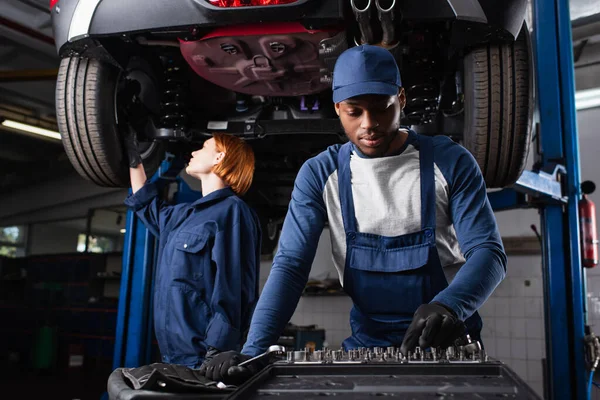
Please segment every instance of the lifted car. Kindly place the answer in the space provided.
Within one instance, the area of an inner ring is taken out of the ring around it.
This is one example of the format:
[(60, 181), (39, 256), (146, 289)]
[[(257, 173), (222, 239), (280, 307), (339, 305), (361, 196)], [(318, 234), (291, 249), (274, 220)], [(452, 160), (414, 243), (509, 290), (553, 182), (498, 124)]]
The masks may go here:
[(400, 67), (407, 98), (402, 123), (422, 133), (448, 135), (468, 148), (478, 161), (489, 189), (512, 185), (522, 172), (529, 148), (533, 105), (532, 53), (528, 29), (524, 20), (527, 0), (161, 0), (54, 0), (50, 1), (57, 51), (62, 59), (57, 84), (56, 99), (57, 115), (65, 150), (80, 175), (102, 186), (127, 187), (130, 181), (121, 136), (124, 125), (135, 122), (148, 175), (155, 172), (166, 151), (183, 156), (194, 146), (219, 130), (248, 138), (257, 155), (255, 182), (246, 198), (262, 218), (264, 251), (271, 253), (276, 244), (278, 226), (286, 212), (295, 176), (303, 162), (332, 144), (346, 141), (331, 101), (332, 71), (337, 58), (345, 49), (365, 42), (384, 47), (394, 55)]

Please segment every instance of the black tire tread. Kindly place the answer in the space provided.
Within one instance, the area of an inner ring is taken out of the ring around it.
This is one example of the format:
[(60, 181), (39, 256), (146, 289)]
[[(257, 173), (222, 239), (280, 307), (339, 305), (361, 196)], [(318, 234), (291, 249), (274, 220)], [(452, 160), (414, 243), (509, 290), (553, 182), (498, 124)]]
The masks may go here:
[[(56, 100), (57, 120), (66, 154), (77, 172), (83, 177), (100, 186), (111, 187), (129, 187), (129, 172), (116, 122), (115, 111), (115, 92), (119, 74), (118, 69), (99, 60), (75, 57), (62, 58), (57, 79)], [(144, 166), (148, 175), (154, 174), (162, 158), (162, 146), (159, 146), (144, 159)]]
[(518, 179), (526, 163), (531, 134), (530, 118), (532, 109), (531, 100), (530, 69), (529, 54), (524, 28), (518, 38), (513, 44), (490, 44), (471, 51), (464, 59), (465, 73), (465, 126), (464, 140), (465, 146), (471, 151), (481, 168), (487, 187), (494, 188), (509, 186)]

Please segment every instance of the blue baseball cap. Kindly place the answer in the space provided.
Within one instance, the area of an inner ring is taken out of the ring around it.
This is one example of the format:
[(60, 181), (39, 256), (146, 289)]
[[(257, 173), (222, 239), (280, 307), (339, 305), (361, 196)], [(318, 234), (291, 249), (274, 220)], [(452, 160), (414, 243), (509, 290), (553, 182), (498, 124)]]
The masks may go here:
[(392, 54), (382, 47), (370, 45), (359, 45), (351, 48), (343, 52), (338, 58), (335, 65), (333, 75), (333, 102), (338, 103), (356, 96), (371, 94), (388, 95), (388, 96), (397, 95), (401, 86), (401, 78), (397, 64)]

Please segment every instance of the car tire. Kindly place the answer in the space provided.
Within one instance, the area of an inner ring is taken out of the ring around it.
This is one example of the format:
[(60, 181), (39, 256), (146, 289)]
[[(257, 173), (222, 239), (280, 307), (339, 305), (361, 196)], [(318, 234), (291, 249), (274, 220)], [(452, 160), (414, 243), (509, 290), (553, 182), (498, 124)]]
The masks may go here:
[[(123, 105), (117, 104), (118, 84), (134, 70), (138, 75), (145, 74), (148, 78), (144, 80), (149, 82), (153, 80), (151, 70), (147, 64), (140, 60), (136, 61), (124, 71), (108, 63), (95, 59), (76, 57), (69, 57), (61, 60), (57, 81), (56, 94), (56, 107), (58, 124), (66, 154), (77, 172), (84, 178), (104, 187), (130, 187), (128, 162), (118, 123), (117, 108)], [(156, 171), (164, 156), (163, 145), (155, 142), (140, 142), (140, 150), (145, 170), (148, 177)]]
[(528, 27), (524, 24), (517, 40), (509, 44), (490, 44), (476, 48), (464, 57), (464, 91), (465, 95), (463, 144), (474, 156), (481, 170), (488, 188), (501, 188), (514, 184), (521, 174), (526, 164), (531, 140), (531, 124), (533, 112), (533, 76), (531, 44)]

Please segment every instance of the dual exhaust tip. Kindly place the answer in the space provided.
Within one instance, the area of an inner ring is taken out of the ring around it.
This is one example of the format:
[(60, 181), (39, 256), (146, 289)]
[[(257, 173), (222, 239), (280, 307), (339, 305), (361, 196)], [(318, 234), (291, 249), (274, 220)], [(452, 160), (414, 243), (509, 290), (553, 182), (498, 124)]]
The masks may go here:
[[(397, 42), (395, 22), (396, 16), (396, 0), (350, 0), (353, 13), (354, 13), (360, 30), (361, 36), (360, 40), (361, 44), (371, 44), (380, 45), (384, 47), (393, 47)], [(382, 32), (381, 40), (375, 37), (375, 33), (372, 24), (372, 12), (375, 7)]]

